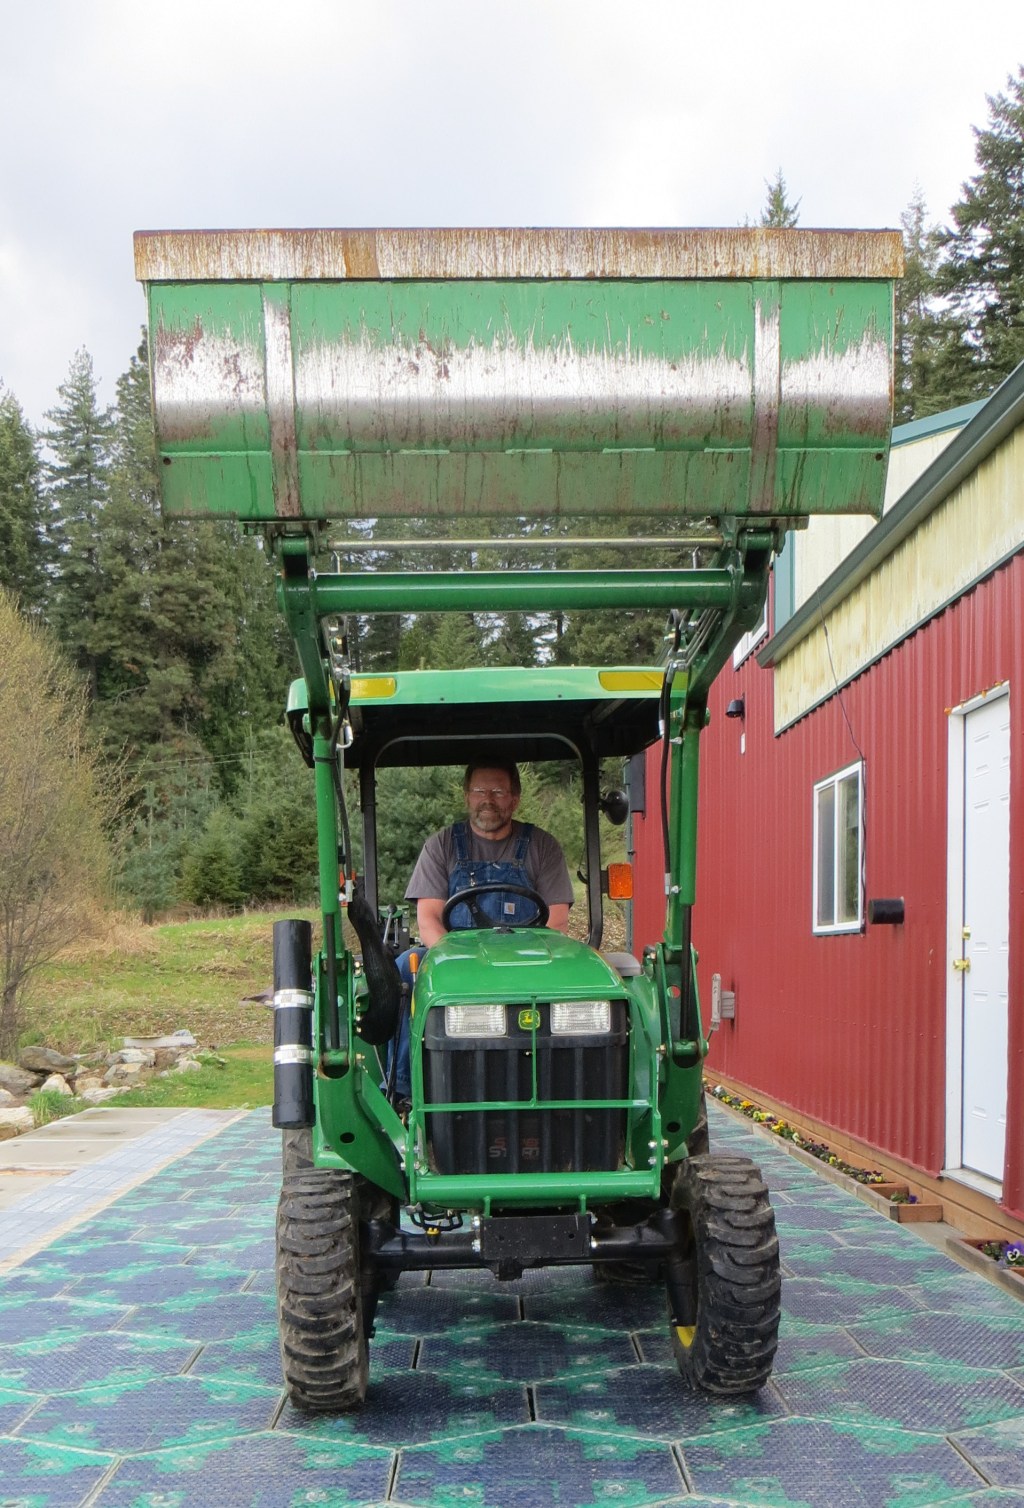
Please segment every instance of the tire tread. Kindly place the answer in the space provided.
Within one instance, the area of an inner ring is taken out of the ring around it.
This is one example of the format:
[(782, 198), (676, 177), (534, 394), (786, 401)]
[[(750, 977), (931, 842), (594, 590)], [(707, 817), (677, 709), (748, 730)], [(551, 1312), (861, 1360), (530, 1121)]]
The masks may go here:
[(704, 1154), (685, 1160), (673, 1187), (672, 1205), (681, 1224), (688, 1223), (695, 1268), (694, 1298), (696, 1315), (693, 1343), (684, 1348), (672, 1328), (672, 1345), (681, 1374), (691, 1386), (727, 1397), (754, 1392), (768, 1381), (777, 1345), (780, 1316), (781, 1277), (778, 1239), (766, 1185), (755, 1163), (734, 1154)]
[(334, 1169), (287, 1167), (288, 1153), (278, 1208), (276, 1261), (279, 1327), (283, 1376), (291, 1404), (305, 1411), (350, 1411), (362, 1405), (367, 1387), (368, 1361), (361, 1295), (357, 1186), (353, 1174)]

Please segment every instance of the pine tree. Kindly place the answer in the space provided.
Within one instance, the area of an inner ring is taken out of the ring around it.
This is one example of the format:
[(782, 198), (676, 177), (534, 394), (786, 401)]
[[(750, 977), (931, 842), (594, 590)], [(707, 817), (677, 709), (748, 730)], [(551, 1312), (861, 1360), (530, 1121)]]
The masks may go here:
[(99, 405), (91, 355), (82, 347), (72, 359), (67, 380), (58, 389), (59, 403), (46, 415), (51, 427), (41, 435), (53, 458), (46, 467), (54, 544), (54, 577), (49, 619), (68, 655), (85, 674), (92, 697), (97, 691), (96, 623), (103, 591), (98, 554), (104, 512), (109, 498), (110, 449), (113, 431), (110, 410)]
[(13, 596), (24, 613), (38, 615), (42, 610), (46, 588), (46, 547), (40, 462), (33, 434), (14, 395), (0, 387), (0, 586)]
[(109, 496), (97, 549), (105, 596), (99, 604), (95, 640), (98, 660), (96, 716), (110, 741), (136, 751), (159, 739), (172, 728), (165, 694), (151, 704), (153, 672), (159, 655), (157, 645), (160, 629), (155, 620), (153, 588), (161, 553), (161, 529), (156, 474), (156, 456), (150, 408), (146, 350), (143, 344), (117, 383)]
[(950, 337), (949, 326), (937, 297), (936, 282), (940, 258), (941, 228), (928, 222), (926, 205), (921, 189), (917, 188), (909, 206), (901, 217), (905, 257), (905, 272), (895, 289), (895, 416), (897, 423), (937, 412), (949, 406), (939, 368)]
[(949, 333), (940, 366), (948, 401), (954, 404), (985, 396), (1024, 359), (1024, 67), (1008, 77), (1006, 92), (988, 97), (989, 119), (986, 129), (974, 128), (977, 172), (963, 187), (961, 199), (952, 208), (953, 227), (945, 230), (938, 288), (949, 304)]
[(798, 223), (798, 214), (801, 201), (797, 200), (795, 204), (789, 203), (787, 186), (780, 166), (773, 182), (766, 181), (767, 196), (759, 223), (761, 227), (787, 229), (795, 227)]
[[(110, 490), (98, 550), (105, 593), (96, 624), (98, 716), (112, 742), (140, 753), (183, 738), (198, 737), (210, 756), (223, 762), (236, 756), (244, 734), (279, 722), (290, 670), (285, 627), (274, 601), (272, 572), (259, 542), (229, 523), (166, 519), (161, 516), (145, 341), (118, 383)], [(232, 783), (224, 763), (226, 785)]]

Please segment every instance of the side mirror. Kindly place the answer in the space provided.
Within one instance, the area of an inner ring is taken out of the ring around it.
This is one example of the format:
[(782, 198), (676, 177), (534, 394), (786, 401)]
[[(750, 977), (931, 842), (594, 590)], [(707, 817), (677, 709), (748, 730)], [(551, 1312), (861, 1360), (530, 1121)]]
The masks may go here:
[(613, 825), (620, 826), (624, 824), (629, 814), (629, 799), (627, 794), (623, 789), (615, 788), (605, 793), (598, 802), (599, 809)]

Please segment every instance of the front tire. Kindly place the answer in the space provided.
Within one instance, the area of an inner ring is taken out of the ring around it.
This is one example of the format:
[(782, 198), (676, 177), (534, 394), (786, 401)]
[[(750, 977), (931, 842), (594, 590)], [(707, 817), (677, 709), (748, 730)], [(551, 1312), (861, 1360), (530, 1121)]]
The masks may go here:
[(282, 1138), (282, 1173), (283, 1179), (295, 1172), (311, 1169), (314, 1165), (312, 1146), (312, 1130), (308, 1128), (284, 1129), (281, 1134)]
[(748, 1158), (726, 1154), (707, 1154), (682, 1161), (672, 1189), (671, 1205), (677, 1229), (676, 1253), (667, 1265), (671, 1346), (682, 1377), (691, 1386), (717, 1395), (734, 1396), (756, 1392), (769, 1378), (777, 1343), (780, 1314), (781, 1274), (774, 1215), (760, 1170)]
[(709, 1154), (710, 1148), (708, 1114), (705, 1087), (701, 1086), (697, 1120), (687, 1140), (687, 1157), (693, 1157)]
[(354, 1174), (334, 1169), (314, 1168), (288, 1171), (284, 1176), (277, 1214), (277, 1278), (278, 1312), (283, 1378), (290, 1402), (303, 1411), (347, 1412), (362, 1406), (369, 1378), (359, 1245), (359, 1196)]

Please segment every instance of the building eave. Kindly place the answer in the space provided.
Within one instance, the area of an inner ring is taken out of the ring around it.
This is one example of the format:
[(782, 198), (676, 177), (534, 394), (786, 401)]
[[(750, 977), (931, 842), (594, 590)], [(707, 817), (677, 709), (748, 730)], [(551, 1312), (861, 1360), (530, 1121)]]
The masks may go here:
[(774, 666), (801, 641), (934, 511), (1024, 420), (1024, 363), (1020, 364), (989, 398), (969, 422), (876, 525), (758, 653), (757, 660), (762, 667)]

